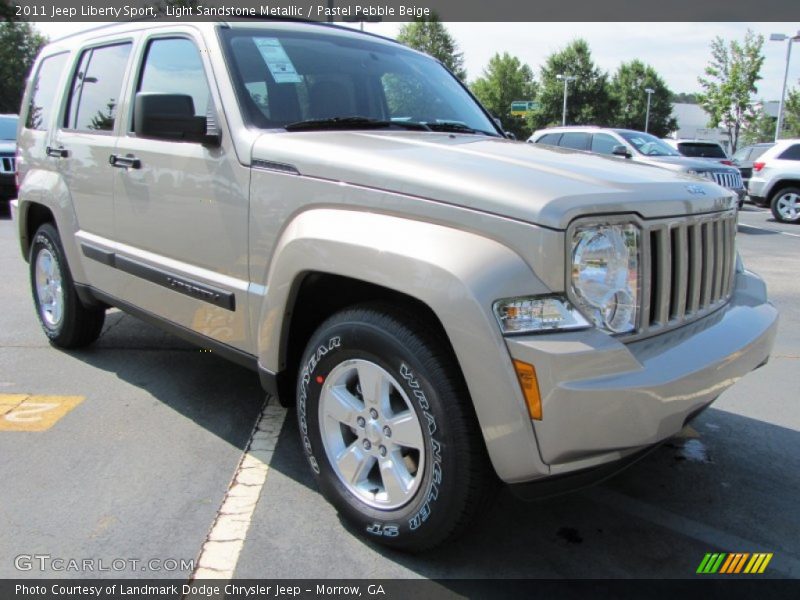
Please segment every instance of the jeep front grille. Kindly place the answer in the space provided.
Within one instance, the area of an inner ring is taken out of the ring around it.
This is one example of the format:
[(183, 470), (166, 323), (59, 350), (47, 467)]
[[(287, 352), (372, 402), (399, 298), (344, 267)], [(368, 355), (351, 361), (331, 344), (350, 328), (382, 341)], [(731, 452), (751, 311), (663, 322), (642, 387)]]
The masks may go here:
[(741, 175), (738, 171), (734, 172), (712, 172), (713, 178), (717, 184), (729, 189), (741, 189), (743, 186)]
[(714, 311), (729, 300), (734, 284), (736, 212), (691, 217), (677, 221), (660, 221), (644, 226), (642, 240), (642, 301), (640, 324), (635, 336), (643, 337), (676, 327)]

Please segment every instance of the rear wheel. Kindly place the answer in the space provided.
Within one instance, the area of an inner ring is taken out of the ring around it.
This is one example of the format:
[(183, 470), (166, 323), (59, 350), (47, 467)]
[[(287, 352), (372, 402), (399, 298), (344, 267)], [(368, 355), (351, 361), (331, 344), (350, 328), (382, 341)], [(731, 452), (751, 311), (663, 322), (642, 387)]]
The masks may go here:
[(303, 446), (322, 493), (360, 533), (385, 545), (408, 550), (422, 550), (436, 545), (462, 532), (488, 498), (494, 478), (466, 388), (450, 349), (413, 317), (384, 307), (366, 307), (344, 310), (321, 325), (306, 347), (298, 382), (298, 419)]
[(31, 285), (36, 312), (43, 330), (53, 345), (64, 348), (76, 348), (88, 345), (98, 338), (104, 322), (105, 310), (100, 308), (88, 308), (83, 305), (77, 295), (58, 232), (52, 224), (46, 223), (37, 230), (31, 246), (29, 259)]
[(796, 223), (800, 222), (800, 188), (792, 188), (783, 188), (773, 195), (771, 203), (771, 210), (775, 219), (781, 222), (790, 223)]

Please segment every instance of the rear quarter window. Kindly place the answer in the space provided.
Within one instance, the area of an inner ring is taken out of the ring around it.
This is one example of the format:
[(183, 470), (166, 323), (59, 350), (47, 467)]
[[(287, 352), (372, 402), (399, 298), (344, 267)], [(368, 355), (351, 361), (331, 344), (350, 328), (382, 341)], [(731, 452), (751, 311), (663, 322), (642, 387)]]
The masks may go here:
[(52, 112), (56, 104), (61, 76), (66, 65), (67, 53), (64, 53), (44, 58), (40, 64), (34, 79), (29, 101), (26, 108), (25, 127), (29, 129), (40, 130), (47, 130), (51, 119)]
[(792, 160), (796, 161), (800, 160), (800, 144), (794, 144), (782, 152), (777, 158), (784, 160)]
[(555, 146), (557, 146), (562, 135), (561, 133), (549, 133), (551, 134), (546, 134), (539, 138), (536, 142), (538, 144), (545, 144)]

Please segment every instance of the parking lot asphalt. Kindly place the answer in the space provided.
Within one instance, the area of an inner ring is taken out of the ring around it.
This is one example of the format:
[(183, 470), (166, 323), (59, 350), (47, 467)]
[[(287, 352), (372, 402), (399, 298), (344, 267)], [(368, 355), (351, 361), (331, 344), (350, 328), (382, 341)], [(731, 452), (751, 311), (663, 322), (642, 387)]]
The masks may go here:
[[(772, 361), (736, 384), (681, 434), (626, 471), (600, 485), (547, 501), (525, 503), (502, 489), (490, 509), (468, 534), (452, 544), (418, 555), (401, 554), (372, 545), (353, 534), (318, 493), (300, 451), (292, 410), (288, 412), (233, 574), (245, 578), (577, 578), (594, 577), (691, 578), (706, 552), (770, 552), (775, 554), (763, 577), (800, 577), (800, 417), (798, 371), (800, 364), (800, 227), (776, 224), (766, 210), (746, 206), (740, 217), (738, 246), (747, 267), (763, 276), (782, 318)], [(20, 257), (12, 222), (0, 219), (0, 307), (0, 417), (4, 402), (29, 402), (31, 413), (62, 402), (59, 417), (48, 430), (36, 431), (0, 430), (0, 578), (113, 576), (136, 577), (186, 577), (201, 550), (231, 482), (265, 399), (255, 374), (202, 351), (118, 311), (110, 311), (100, 342), (80, 352), (63, 352), (48, 346), (34, 315), (27, 279), (27, 266)], [(20, 569), (20, 556), (128, 561), (123, 571), (97, 572)], [(142, 568), (142, 562), (154, 559), (176, 569)]]

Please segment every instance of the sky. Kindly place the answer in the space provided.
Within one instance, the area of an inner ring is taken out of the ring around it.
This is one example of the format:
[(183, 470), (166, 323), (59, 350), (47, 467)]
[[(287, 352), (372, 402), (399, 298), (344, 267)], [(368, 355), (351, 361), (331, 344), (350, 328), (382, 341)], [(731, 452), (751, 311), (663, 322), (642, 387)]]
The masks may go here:
[[(742, 40), (748, 27), (765, 36), (764, 61), (757, 99), (776, 100), (780, 97), (786, 63), (787, 42), (769, 42), (770, 33), (796, 34), (800, 32), (800, 23), (497, 23), (468, 23), (453, 22), (445, 24), (464, 54), (469, 82), (479, 77), (492, 55), (507, 51), (529, 65), (538, 77), (539, 69), (548, 55), (561, 49), (577, 37), (586, 39), (592, 51), (595, 63), (612, 74), (620, 63), (637, 58), (653, 66), (674, 92), (701, 92), (697, 79), (710, 59), (710, 43), (714, 37)], [(97, 23), (70, 22), (66, 23), (35, 23), (43, 33), (54, 38), (85, 28), (97, 26)], [(800, 43), (794, 43), (790, 63), (788, 88), (800, 86)], [(402, 23), (365, 23), (364, 30), (394, 38)]]

